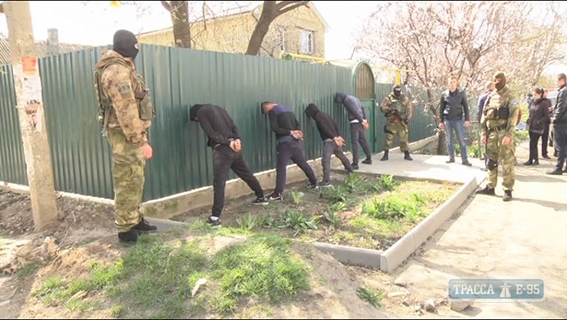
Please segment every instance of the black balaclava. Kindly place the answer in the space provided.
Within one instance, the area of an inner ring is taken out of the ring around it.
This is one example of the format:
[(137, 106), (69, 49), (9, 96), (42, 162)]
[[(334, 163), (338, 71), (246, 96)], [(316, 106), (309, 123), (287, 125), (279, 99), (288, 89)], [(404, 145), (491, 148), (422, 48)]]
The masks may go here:
[(506, 78), (504, 73), (502, 72), (497, 72), (496, 74), (495, 72), (494, 78), (497, 78), (501, 80), (501, 81), (495, 84), (495, 88), (499, 91), (503, 89), (506, 85)]
[(399, 85), (395, 85), (392, 90), (394, 94), (394, 96), (399, 97), (401, 94), (401, 86)]
[(139, 51), (139, 49), (135, 46), (138, 42), (135, 35), (131, 32), (127, 30), (119, 30), (114, 34), (113, 43), (113, 50), (117, 52), (121, 55), (125, 57), (129, 57), (135, 59)]

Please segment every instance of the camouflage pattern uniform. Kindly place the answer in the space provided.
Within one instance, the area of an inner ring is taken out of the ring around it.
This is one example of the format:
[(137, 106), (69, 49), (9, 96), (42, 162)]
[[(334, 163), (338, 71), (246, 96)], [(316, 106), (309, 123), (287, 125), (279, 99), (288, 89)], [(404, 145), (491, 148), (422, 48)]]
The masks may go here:
[(400, 142), (400, 150), (405, 153), (405, 159), (410, 160), (408, 144), (409, 144), (409, 133), (407, 123), (411, 119), (413, 112), (413, 106), (409, 98), (401, 92), (397, 96), (394, 91), (397, 89), (401, 90), (399, 86), (395, 86), (391, 93), (385, 97), (381, 104), (380, 109), (385, 115), (387, 119), (386, 125), (384, 126), (385, 138), (385, 150), (382, 160), (388, 160), (388, 154), (393, 145), (395, 136), (398, 135)]
[(147, 129), (152, 125), (150, 120), (153, 116), (153, 109), (151, 105), (151, 99), (142, 78), (136, 74), (135, 66), (132, 60), (126, 58), (110, 49), (97, 64), (96, 68), (100, 73), (100, 89), (103, 93), (99, 99), (109, 101), (112, 106), (104, 117), (103, 131), (112, 150), (112, 166), (115, 197), (115, 225), (119, 233), (127, 232), (142, 221), (143, 216), (139, 209), (142, 199), (145, 177), (145, 167), (146, 163), (141, 150), (141, 146), (148, 142), (147, 137)]
[[(493, 189), (497, 186), (498, 170), (498, 165), (502, 162), (503, 176), (503, 182), (502, 184), (506, 194), (511, 198), (511, 192), (513, 189), (515, 181), (515, 147), (514, 136), (519, 110), (517, 99), (512, 91), (505, 85), (500, 90), (496, 89), (488, 96), (481, 121), (482, 136), (487, 137), (485, 149), (487, 158), (488, 179), (488, 183), (485, 189), (478, 192), (485, 194), (494, 194)], [(511, 137), (511, 142), (506, 146), (502, 145), (502, 141), (505, 136)]]

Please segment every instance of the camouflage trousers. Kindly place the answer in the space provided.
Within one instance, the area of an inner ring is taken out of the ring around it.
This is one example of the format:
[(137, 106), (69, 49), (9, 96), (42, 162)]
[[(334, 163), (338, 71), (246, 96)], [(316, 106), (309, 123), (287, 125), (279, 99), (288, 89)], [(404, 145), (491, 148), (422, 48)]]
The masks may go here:
[(145, 177), (145, 166), (146, 162), (142, 154), (140, 147), (129, 142), (120, 129), (109, 129), (107, 132), (107, 139), (112, 150), (112, 167), (115, 198), (114, 197), (115, 213), (115, 223), (118, 233), (126, 232), (140, 222), (143, 216), (139, 209), (142, 199)]
[(487, 142), (485, 149), (488, 160), (488, 187), (495, 188), (497, 184), (498, 174), (498, 168), (500, 163), (502, 164), (503, 176), (503, 184), (504, 190), (508, 190), (512, 191), (515, 181), (515, 164), (516, 160), (515, 155), (515, 144), (513, 137), (509, 145), (505, 146), (502, 145), (502, 141), (506, 134), (506, 132), (502, 130), (495, 131), (489, 131)]
[(409, 150), (408, 145), (408, 132), (405, 125), (400, 121), (388, 121), (384, 128), (385, 136), (386, 136), (385, 143), (385, 150), (391, 149), (393, 145), (395, 136), (398, 136), (400, 141), (400, 151), (404, 152)]

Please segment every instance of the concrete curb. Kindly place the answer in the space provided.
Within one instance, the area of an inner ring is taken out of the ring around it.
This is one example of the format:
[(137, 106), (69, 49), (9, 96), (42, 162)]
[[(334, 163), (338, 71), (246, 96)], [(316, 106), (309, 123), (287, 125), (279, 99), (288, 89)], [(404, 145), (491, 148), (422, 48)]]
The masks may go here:
[(438, 208), (400, 239), (396, 243), (380, 255), (380, 270), (384, 272), (391, 272), (399, 266), (435, 232), (442, 225), (450, 218), (467, 199), (478, 186), (480, 182), (474, 177), (466, 183), (442, 205)]

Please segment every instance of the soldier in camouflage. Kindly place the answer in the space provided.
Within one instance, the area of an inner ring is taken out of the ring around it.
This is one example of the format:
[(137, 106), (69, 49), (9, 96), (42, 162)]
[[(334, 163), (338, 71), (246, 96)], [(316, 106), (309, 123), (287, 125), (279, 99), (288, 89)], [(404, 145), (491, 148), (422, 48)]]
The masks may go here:
[(495, 195), (495, 188), (497, 184), (499, 162), (502, 163), (503, 171), (503, 182), (504, 194), (503, 201), (508, 201), (512, 200), (512, 193), (515, 180), (515, 149), (514, 136), (519, 110), (517, 99), (506, 84), (506, 79), (505, 74), (501, 72), (497, 72), (493, 78), (495, 85), (495, 89), (488, 97), (483, 112), (481, 123), (482, 138), (487, 158), (488, 182), (484, 188), (475, 192), (478, 194)]
[(410, 155), (408, 145), (408, 137), (409, 133), (407, 125), (411, 119), (413, 111), (413, 106), (408, 97), (403, 94), (400, 86), (396, 85), (388, 96), (385, 97), (380, 107), (380, 109), (384, 114), (387, 119), (387, 123), (384, 127), (384, 131), (386, 136), (385, 141), (385, 149), (381, 161), (389, 160), (389, 150), (393, 145), (394, 139), (396, 135), (400, 138), (400, 148), (404, 153), (404, 159), (409, 161), (413, 160)]
[(119, 242), (136, 242), (139, 234), (156, 231), (156, 227), (151, 225), (144, 219), (140, 209), (145, 178), (145, 162), (152, 157), (153, 151), (148, 141), (147, 130), (150, 126), (154, 113), (149, 93), (141, 76), (136, 73), (134, 60), (139, 50), (137, 39), (132, 32), (125, 30), (119, 30), (114, 34), (113, 49), (104, 54), (96, 66), (95, 77), (96, 90), (99, 101), (99, 119), (102, 123), (103, 132), (112, 150), (112, 167), (115, 197), (115, 223), (118, 233)]

